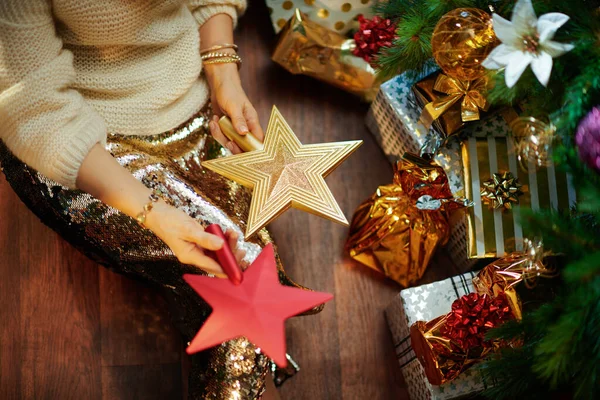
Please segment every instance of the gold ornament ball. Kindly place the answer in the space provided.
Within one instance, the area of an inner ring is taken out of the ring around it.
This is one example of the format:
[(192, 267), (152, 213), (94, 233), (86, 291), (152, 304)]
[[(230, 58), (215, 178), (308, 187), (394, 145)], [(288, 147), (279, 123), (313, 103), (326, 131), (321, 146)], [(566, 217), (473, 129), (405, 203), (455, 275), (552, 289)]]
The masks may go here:
[(472, 8), (460, 8), (443, 15), (434, 30), (431, 42), (433, 55), (437, 63), (448, 76), (463, 80), (473, 80), (482, 77), (485, 73), (485, 69), (481, 64), (498, 43), (493, 28), (491, 16), (483, 10)]

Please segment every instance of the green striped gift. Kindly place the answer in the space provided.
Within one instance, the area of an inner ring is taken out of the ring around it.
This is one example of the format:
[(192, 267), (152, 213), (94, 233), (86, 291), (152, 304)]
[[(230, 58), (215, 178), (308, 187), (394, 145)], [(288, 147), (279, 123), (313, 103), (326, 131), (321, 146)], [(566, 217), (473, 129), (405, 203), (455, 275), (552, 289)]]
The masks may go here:
[[(558, 172), (554, 165), (547, 167), (537, 168), (531, 162), (526, 169), (519, 162), (512, 137), (506, 135), (506, 130), (500, 124), (495, 131), (493, 127), (470, 138), (462, 143), (462, 157), (466, 197), (474, 201), (474, 206), (467, 212), (467, 235), (468, 257), (473, 258), (499, 257), (516, 250), (522, 250), (522, 240), (529, 237), (520, 222), (521, 210), (528, 209), (536, 210), (545, 209), (568, 209), (576, 200), (575, 192), (567, 174)], [(495, 209), (484, 203), (481, 194), (483, 182), (491, 178), (494, 173), (502, 174), (508, 171), (517, 177), (523, 193), (518, 196), (518, 203), (513, 204), (511, 209)]]

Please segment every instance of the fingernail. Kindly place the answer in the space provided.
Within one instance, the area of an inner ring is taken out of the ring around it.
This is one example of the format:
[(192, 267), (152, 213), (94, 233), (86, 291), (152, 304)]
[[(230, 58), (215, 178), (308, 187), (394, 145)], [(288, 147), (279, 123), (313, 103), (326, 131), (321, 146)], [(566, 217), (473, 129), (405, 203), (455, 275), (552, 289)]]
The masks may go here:
[(222, 272), (210, 269), (205, 269), (206, 272), (213, 276), (217, 278), (222, 278), (220, 279), (227, 278), (227, 276), (223, 273)]
[(215, 247), (222, 247), (224, 244), (224, 240), (218, 237), (214, 237), (212, 240), (213, 243)]
[(233, 151), (234, 147), (233, 149), (233, 143), (230, 141), (226, 143), (225, 147), (231, 151)]
[(216, 125), (214, 121), (210, 121), (212, 122), (209, 122), (209, 128), (212, 132), (213, 130), (214, 132)]
[(244, 125), (240, 125), (239, 128), (239, 132), (242, 133), (246, 133), (248, 132), (248, 128)]

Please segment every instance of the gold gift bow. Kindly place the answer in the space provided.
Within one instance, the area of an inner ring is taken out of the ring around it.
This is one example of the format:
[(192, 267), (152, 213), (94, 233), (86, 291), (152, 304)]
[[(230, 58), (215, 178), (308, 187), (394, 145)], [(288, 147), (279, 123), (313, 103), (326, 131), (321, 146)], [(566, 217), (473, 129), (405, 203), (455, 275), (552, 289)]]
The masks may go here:
[(429, 129), (435, 120), (439, 118), (455, 104), (462, 99), (461, 108), (461, 118), (463, 122), (475, 121), (480, 119), (480, 114), (479, 109), (486, 111), (490, 108), (485, 95), (487, 91), (489, 80), (487, 76), (471, 81), (464, 81), (441, 74), (438, 76), (434, 85), (434, 90), (446, 94), (446, 96), (442, 96), (425, 105), (420, 117), (420, 121)]
[(518, 182), (518, 178), (509, 171), (505, 171), (502, 173), (493, 173), (489, 180), (483, 181), (480, 195), (484, 204), (487, 204), (494, 209), (512, 209), (513, 203), (519, 204), (519, 196), (523, 194), (521, 190), (522, 184)]

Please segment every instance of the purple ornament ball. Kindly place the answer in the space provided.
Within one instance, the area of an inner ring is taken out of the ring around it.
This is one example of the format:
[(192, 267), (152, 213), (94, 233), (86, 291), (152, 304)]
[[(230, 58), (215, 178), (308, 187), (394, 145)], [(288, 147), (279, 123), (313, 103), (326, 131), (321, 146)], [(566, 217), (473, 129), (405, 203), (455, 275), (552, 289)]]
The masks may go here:
[(576, 133), (575, 139), (580, 158), (591, 168), (599, 172), (600, 170), (600, 107), (596, 106), (580, 121)]

